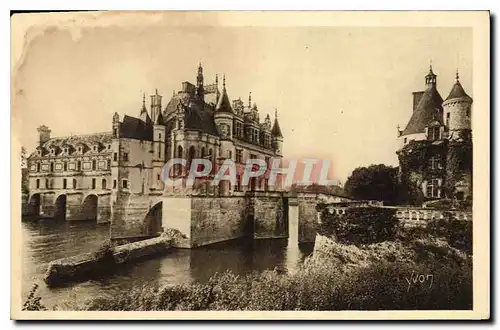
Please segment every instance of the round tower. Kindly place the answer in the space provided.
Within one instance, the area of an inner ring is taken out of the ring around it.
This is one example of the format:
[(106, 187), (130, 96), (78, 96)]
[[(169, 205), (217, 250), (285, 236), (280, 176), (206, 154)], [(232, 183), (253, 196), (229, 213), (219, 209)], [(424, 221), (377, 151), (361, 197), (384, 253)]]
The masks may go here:
[(449, 130), (451, 139), (456, 138), (458, 134), (454, 134), (455, 132), (465, 130), (471, 130), (471, 114), (472, 98), (466, 94), (459, 80), (458, 70), (457, 72), (455, 82), (449, 95), (443, 103), (444, 117), (445, 124)]

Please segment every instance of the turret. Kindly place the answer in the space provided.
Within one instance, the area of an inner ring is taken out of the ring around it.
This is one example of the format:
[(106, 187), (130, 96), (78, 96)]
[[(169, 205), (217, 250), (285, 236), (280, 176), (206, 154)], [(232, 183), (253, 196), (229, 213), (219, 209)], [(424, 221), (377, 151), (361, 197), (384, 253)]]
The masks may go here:
[(278, 121), (277, 110), (275, 110), (275, 118), (273, 126), (271, 131), (272, 141), (272, 146), (277, 156), (282, 156), (283, 138), (283, 137)]
[(151, 95), (151, 107), (150, 105), (151, 111), (151, 118), (154, 123), (156, 123), (158, 117), (161, 113), (162, 109), (162, 96), (158, 94), (158, 90), (156, 89), (154, 95)]
[(437, 82), (437, 77), (433, 72), (432, 67), (432, 63), (429, 68), (429, 72), (425, 77), (425, 83), (426, 89), (436, 88)]
[(222, 139), (232, 139), (232, 135), (233, 127), (232, 129), (233, 122), (233, 118), (234, 114), (227, 93), (225, 81), (225, 75), (223, 78), (223, 85), (222, 94), (219, 99), (215, 109), (214, 120)]
[(145, 94), (143, 94), (143, 98), (142, 105), (139, 118), (146, 123), (151, 123), (151, 118), (150, 118), (148, 113), (147, 110), (145, 103)]
[(39, 138), (39, 144), (42, 145), (46, 142), (50, 140), (50, 137), (51, 131), (47, 126), (43, 125), (39, 127), (38, 126), (37, 132), (38, 130)]
[(459, 75), (457, 70), (455, 81), (455, 83), (452, 88), (449, 95), (443, 103), (444, 121), (450, 132), (450, 138), (457, 137), (457, 134), (453, 134), (453, 132), (461, 130), (471, 130), (471, 108), (473, 100), (464, 90), (459, 80)]
[(113, 116), (113, 120), (112, 124), (113, 130), (113, 138), (118, 138), (119, 136), (119, 129), (120, 127), (119, 116), (117, 112), (115, 112)]

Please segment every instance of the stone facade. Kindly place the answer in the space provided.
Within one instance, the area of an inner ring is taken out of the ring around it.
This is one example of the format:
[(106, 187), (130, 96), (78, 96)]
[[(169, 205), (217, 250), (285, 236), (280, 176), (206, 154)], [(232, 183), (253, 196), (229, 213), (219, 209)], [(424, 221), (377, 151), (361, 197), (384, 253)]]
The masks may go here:
[(472, 98), (466, 94), (459, 80), (458, 71), (452, 89), (448, 97), (443, 101), (437, 89), (437, 76), (433, 73), (432, 66), (425, 78), (425, 91), (414, 92), (413, 113), (404, 130), (398, 130), (398, 139), (401, 145), (397, 152), (400, 165), (400, 179), (407, 187), (410, 192), (409, 200), (416, 204), (429, 200), (445, 198), (459, 200), (472, 200), (472, 133), (471, 124)]
[[(25, 214), (76, 220), (93, 219), (100, 222), (111, 221), (111, 238), (133, 240), (157, 235), (171, 224), (193, 239), (189, 245), (196, 246), (242, 236), (246, 228), (246, 212), (257, 202), (257, 222), (262, 228), (261, 237), (283, 236), (267, 218), (280, 213), (280, 228), (284, 226), (283, 203), (279, 193), (267, 196), (255, 203), (255, 197), (246, 196), (247, 191), (277, 192), (281, 191), (279, 175), (277, 186), (269, 186), (268, 175), (252, 180), (248, 186), (242, 185), (242, 175), (238, 173), (234, 187), (225, 180), (215, 187), (200, 184), (199, 179), (191, 186), (187, 184), (187, 172), (193, 159), (200, 158), (212, 160), (214, 167), (207, 179), (211, 179), (224, 161), (233, 160), (240, 170), (248, 159), (262, 159), (269, 167), (274, 158), (282, 159), (283, 138), (276, 112), (273, 124), (268, 113), (261, 122), (257, 104), (252, 102), (250, 94), (247, 106), (239, 99), (230, 101), (224, 76), (221, 90), (216, 76), (214, 84), (204, 85), (203, 68), (199, 65), (195, 85), (184, 81), (180, 91), (174, 93), (164, 108), (157, 89), (151, 97), (150, 110), (147, 109), (145, 95), (137, 117), (113, 115), (110, 132), (51, 138), (51, 130), (46, 126), (39, 127), (39, 142), (37, 148), (28, 158), (28, 175), (29, 195), (26, 199)], [(186, 166), (170, 168), (169, 175), (184, 182), (180, 188), (164, 187), (164, 165), (174, 157), (186, 160)], [(179, 204), (172, 208), (170, 198), (178, 198)], [(189, 218), (189, 226), (179, 225), (180, 220)], [(178, 205), (186, 205), (186, 211), (179, 210)]]

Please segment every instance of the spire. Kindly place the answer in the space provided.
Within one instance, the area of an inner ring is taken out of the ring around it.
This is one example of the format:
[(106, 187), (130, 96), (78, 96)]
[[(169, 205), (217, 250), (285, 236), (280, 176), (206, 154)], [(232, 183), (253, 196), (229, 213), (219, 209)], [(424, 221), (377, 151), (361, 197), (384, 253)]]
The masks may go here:
[(204, 83), (203, 72), (203, 68), (200, 60), (199, 64), (197, 76), (197, 86), (196, 84), (197, 93), (198, 97), (203, 100), (204, 98), (204, 89), (203, 85)]
[(456, 72), (456, 82), (459, 82), (459, 71), (457, 67)]
[(140, 111), (141, 115), (145, 112), (147, 112), (146, 106), (145, 103), (145, 93), (143, 93), (143, 98), (141, 112)]
[(277, 109), (275, 109), (275, 118), (271, 133), (272, 133), (273, 137), (276, 137), (283, 138), (283, 137), (278, 121)]
[(249, 108), (251, 108), (251, 103), (252, 99), (251, 94), (253, 92), (249, 92), (248, 107)]
[(225, 74), (223, 74), (223, 90), (225, 93), (226, 89), (226, 83)]

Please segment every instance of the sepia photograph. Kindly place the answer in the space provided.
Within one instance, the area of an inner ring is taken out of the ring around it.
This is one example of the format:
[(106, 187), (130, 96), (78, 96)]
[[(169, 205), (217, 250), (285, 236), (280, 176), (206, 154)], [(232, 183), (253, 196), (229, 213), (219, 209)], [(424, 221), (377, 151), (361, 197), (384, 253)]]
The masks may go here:
[(489, 87), (489, 12), (125, 12), (22, 13), (11, 16), (11, 107), (12, 219), (11, 319), (200, 319), (488, 319), (490, 315)]

